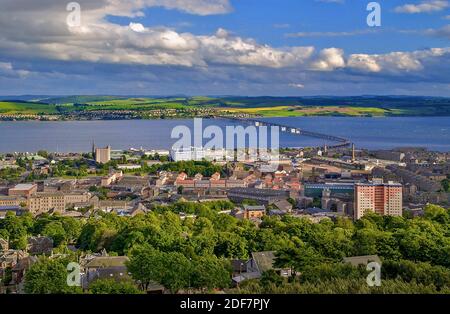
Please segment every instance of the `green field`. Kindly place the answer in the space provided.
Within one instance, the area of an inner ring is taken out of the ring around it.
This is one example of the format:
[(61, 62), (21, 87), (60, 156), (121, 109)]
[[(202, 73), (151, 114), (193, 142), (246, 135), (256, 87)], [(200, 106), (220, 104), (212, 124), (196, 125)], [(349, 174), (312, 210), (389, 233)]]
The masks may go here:
[(207, 109), (215, 110), (219, 114), (246, 114), (255, 116), (274, 117), (328, 116), (450, 116), (450, 99), (441, 97), (376, 96), (340, 97), (208, 97), (204, 96), (186, 97), (131, 97), (99, 96), (70, 96), (64, 97), (44, 99), (39, 102), (21, 101), (0, 101), (0, 115), (22, 115), (59, 114), (63, 116), (67, 114), (100, 110), (105, 111), (151, 111), (169, 109), (174, 109), (186, 112), (190, 110)]
[(49, 114), (53, 114), (58, 113), (56, 106), (48, 104), (37, 103), (27, 102), (0, 102), (0, 115), (28, 115)]
[(400, 109), (389, 110), (371, 107), (346, 107), (330, 106), (326, 107), (320, 106), (309, 107), (293, 106), (276, 106), (272, 107), (250, 108), (242, 108), (240, 107), (221, 109), (226, 112), (251, 114), (252, 115), (257, 115), (265, 117), (291, 117), (314, 116), (376, 116), (399, 115), (403, 113)]

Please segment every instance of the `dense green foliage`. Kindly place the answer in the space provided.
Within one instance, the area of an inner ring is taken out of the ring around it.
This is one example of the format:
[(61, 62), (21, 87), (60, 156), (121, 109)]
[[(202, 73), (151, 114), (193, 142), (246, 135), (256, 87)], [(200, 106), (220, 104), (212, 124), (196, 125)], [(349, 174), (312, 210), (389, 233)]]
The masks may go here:
[(81, 288), (67, 285), (67, 274), (66, 265), (70, 262), (66, 259), (53, 260), (46, 258), (41, 258), (39, 261), (32, 265), (30, 269), (26, 272), (25, 279), (25, 284), (24, 288), (26, 293), (37, 294), (58, 294), (81, 293)]
[(81, 231), (82, 224), (81, 221), (71, 217), (63, 217), (56, 215), (51, 216), (46, 213), (35, 220), (29, 212), (19, 217), (15, 216), (12, 212), (8, 212), (5, 217), (5, 219), (0, 220), (0, 237), (3, 238), (8, 239), (11, 247), (15, 249), (26, 249), (27, 237), (33, 235), (42, 235), (52, 237), (55, 246), (72, 243), (77, 240)]
[(258, 282), (253, 280), (245, 282), (236, 292), (250, 294), (260, 293), (269, 294), (431, 294), (442, 293), (446, 294), (450, 293), (450, 290), (447, 286), (444, 290), (439, 290), (433, 285), (424, 285), (413, 282), (407, 282), (400, 280), (384, 280), (380, 287), (369, 287), (364, 279), (332, 279), (324, 281), (300, 283), (298, 282), (278, 284), (271, 283), (267, 285), (263, 285)]
[(442, 179), (441, 184), (442, 186), (444, 191), (446, 192), (450, 192), (450, 180), (447, 178), (443, 180)]
[(8, 168), (0, 169), (0, 179), (1, 179), (12, 182), (18, 181), (22, 175), (25, 171), (25, 169), (20, 167), (16, 169), (12, 168)]
[[(366, 293), (368, 288), (360, 280), (368, 275), (365, 269), (342, 264), (342, 257), (377, 254), (382, 260), (383, 287), (374, 289), (369, 292), (390, 292), (394, 291), (427, 292), (447, 291), (450, 285), (450, 211), (435, 205), (428, 205), (425, 209), (425, 217), (410, 218), (369, 215), (356, 222), (342, 218), (335, 221), (325, 220), (315, 224), (306, 219), (301, 219), (288, 216), (278, 217), (265, 217), (259, 227), (247, 220), (241, 220), (218, 212), (234, 207), (230, 202), (191, 203), (182, 202), (167, 206), (157, 206), (150, 213), (133, 217), (121, 217), (114, 214), (105, 214), (81, 220), (45, 215), (34, 219), (29, 215), (18, 217), (8, 214), (0, 223), (0, 237), (8, 239), (13, 247), (21, 248), (26, 244), (26, 236), (41, 234), (51, 236), (62, 251), (65, 244), (74, 243), (83, 251), (97, 252), (105, 248), (112, 255), (127, 255), (131, 258), (128, 266), (133, 278), (139, 280), (142, 288), (151, 283), (157, 282), (174, 292), (189, 289), (230, 288), (230, 258), (248, 259), (252, 252), (273, 250), (277, 252), (276, 266), (291, 269), (295, 277), (286, 280), (273, 273), (265, 274), (261, 280), (255, 283), (251, 282), (241, 286), (242, 291), (265, 292), (312, 292), (351, 292)], [(43, 262), (43, 269), (26, 278), (44, 278), (44, 274), (51, 267)], [(28, 284), (30, 291), (44, 291), (44, 282), (41, 286), (37, 284)], [(192, 214), (196, 217), (179, 218), (179, 212)], [(58, 290), (52, 286), (47, 291)]]
[(116, 281), (112, 279), (99, 279), (91, 283), (89, 287), (89, 292), (93, 294), (142, 294), (143, 292), (139, 289), (136, 286), (133, 282), (129, 281)]
[(135, 279), (140, 281), (145, 290), (150, 283), (160, 283), (173, 292), (179, 291), (180, 289), (193, 287), (197, 289), (214, 288), (223, 288), (228, 286), (230, 280), (229, 263), (223, 259), (218, 259), (215, 255), (201, 256), (196, 256), (188, 258), (183, 254), (178, 252), (162, 252), (155, 249), (148, 245), (144, 246), (139, 246), (132, 250), (131, 255), (131, 259), (127, 266)]

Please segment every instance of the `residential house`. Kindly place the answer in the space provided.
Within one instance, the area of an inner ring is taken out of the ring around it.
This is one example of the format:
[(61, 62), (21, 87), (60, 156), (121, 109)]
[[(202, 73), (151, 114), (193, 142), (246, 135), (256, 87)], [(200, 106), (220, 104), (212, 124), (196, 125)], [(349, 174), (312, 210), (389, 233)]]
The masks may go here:
[(0, 252), (7, 251), (9, 250), (9, 242), (6, 240), (2, 238), (0, 238)]
[(118, 281), (122, 280), (126, 280), (130, 278), (130, 275), (127, 270), (126, 263), (130, 259), (126, 256), (97, 256), (93, 257), (89, 256), (82, 262), (84, 271), (82, 278), (82, 285), (83, 289), (88, 289), (89, 285), (94, 281), (98, 279), (113, 279)]
[(27, 252), (33, 255), (51, 254), (51, 253), (53, 249), (53, 239), (49, 237), (39, 236), (35, 237), (32, 237), (28, 238)]
[(256, 279), (261, 277), (263, 273), (269, 270), (274, 270), (282, 276), (287, 277), (292, 276), (291, 269), (282, 268), (278, 268), (274, 267), (274, 265), (276, 258), (274, 251), (264, 251), (262, 252), (252, 252), (250, 260), (246, 262), (245, 267), (245, 272), (239, 273), (241, 274), (232, 278), (232, 279), (235, 284), (239, 284), (241, 282), (245, 280), (252, 279)]
[(369, 263), (374, 262), (378, 263), (380, 266), (382, 263), (380, 259), (377, 255), (367, 255), (365, 256), (358, 256), (348, 257), (344, 257), (342, 261), (344, 263), (348, 263), (355, 267), (362, 265), (363, 266), (367, 266)]
[(244, 205), (244, 218), (247, 219), (261, 218), (265, 215), (266, 211), (266, 207), (263, 205), (256, 205), (254, 206)]

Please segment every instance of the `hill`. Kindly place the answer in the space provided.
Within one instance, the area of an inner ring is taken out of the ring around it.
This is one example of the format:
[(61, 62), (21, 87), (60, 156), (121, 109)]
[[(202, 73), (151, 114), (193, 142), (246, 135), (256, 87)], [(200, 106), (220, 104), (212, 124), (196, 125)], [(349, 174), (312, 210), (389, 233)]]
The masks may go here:
[[(0, 101), (0, 115), (23, 115), (56, 114), (64, 115), (95, 111), (125, 111), (137, 113), (168, 109), (186, 113), (190, 111), (194, 117), (198, 110), (208, 109), (208, 113), (217, 115), (224, 114), (243, 114), (268, 117), (309, 116), (450, 116), (450, 98), (440, 97), (410, 96), (358, 96), (342, 97), (328, 96), (306, 97), (228, 97), (207, 97), (203, 96), (189, 97), (182, 96), (161, 97), (90, 96), (76, 95), (41, 99), (40, 101), (22, 101), (18, 100)], [(38, 96), (25, 96), (30, 99), (38, 99)], [(176, 113), (173, 117), (177, 117)]]

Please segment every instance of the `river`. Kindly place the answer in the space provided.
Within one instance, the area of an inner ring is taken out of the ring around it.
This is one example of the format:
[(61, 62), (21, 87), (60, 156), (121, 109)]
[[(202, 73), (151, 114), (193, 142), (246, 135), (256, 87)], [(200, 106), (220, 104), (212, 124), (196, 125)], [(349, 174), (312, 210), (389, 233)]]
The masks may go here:
[[(34, 152), (42, 149), (54, 152), (90, 152), (93, 140), (97, 146), (111, 145), (113, 149), (139, 148), (170, 149), (176, 139), (171, 139), (171, 132), (174, 127), (181, 125), (185, 125), (193, 129), (193, 120), (114, 120), (110, 121), (64, 121), (50, 122), (30, 121), (0, 122), (0, 152)], [(450, 117), (384, 117), (376, 118), (342, 117), (297, 117), (295, 118), (269, 118), (261, 119), (308, 130), (347, 138), (360, 148), (377, 149), (387, 149), (404, 146), (425, 147), (431, 150), (444, 151), (450, 151)], [(297, 147), (323, 145), (323, 140), (281, 133), (280, 142), (282, 146)], [(231, 123), (225, 120), (203, 120), (203, 126), (216, 125), (222, 128)]]

